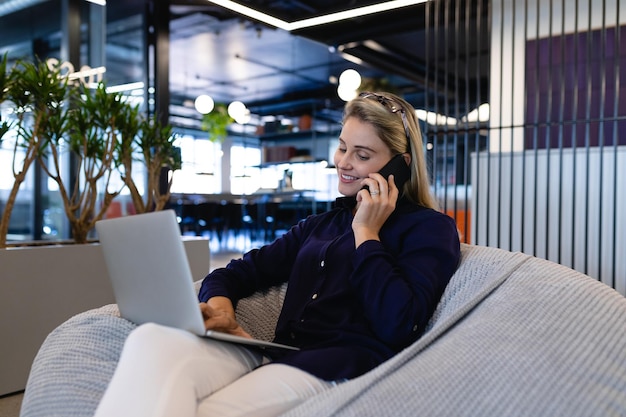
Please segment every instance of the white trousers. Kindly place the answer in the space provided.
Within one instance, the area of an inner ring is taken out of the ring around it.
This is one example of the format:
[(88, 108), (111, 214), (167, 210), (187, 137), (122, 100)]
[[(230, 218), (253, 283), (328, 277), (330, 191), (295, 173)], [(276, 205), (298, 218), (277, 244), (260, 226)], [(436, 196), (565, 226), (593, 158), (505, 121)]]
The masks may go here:
[(115, 373), (96, 411), (96, 417), (219, 416), (229, 417), (251, 415), (256, 416), (276, 416), (300, 403), (305, 399), (334, 385), (296, 368), (281, 364), (263, 364), (264, 357), (256, 352), (241, 346), (198, 337), (185, 331), (153, 324), (145, 324), (132, 331), (125, 344)]

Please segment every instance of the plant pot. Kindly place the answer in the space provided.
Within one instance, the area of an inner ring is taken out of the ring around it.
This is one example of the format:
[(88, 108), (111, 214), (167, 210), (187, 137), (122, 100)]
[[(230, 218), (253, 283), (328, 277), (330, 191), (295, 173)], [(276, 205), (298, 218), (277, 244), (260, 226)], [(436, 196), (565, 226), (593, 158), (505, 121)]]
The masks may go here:
[[(32, 362), (45, 338), (54, 329), (72, 316), (87, 310), (114, 303), (114, 297), (99, 243), (8, 248), (0, 250), (0, 332), (3, 341), (0, 345), (0, 396), (24, 390)], [(208, 240), (204, 238), (183, 238), (194, 280), (202, 279), (209, 271), (210, 258)]]

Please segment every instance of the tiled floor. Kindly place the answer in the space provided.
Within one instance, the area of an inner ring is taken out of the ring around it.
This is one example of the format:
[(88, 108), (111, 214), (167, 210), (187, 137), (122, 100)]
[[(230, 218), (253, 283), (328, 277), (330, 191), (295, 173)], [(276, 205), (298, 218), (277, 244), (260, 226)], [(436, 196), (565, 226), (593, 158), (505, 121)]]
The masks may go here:
[[(225, 266), (231, 259), (235, 259), (241, 257), (243, 251), (251, 248), (251, 244), (249, 240), (243, 239), (236, 239), (223, 243), (223, 245), (215, 244), (211, 244), (211, 255), (210, 266), (211, 270)], [(0, 397), (0, 417), (18, 417), (19, 415), (23, 394), (19, 393), (14, 395)]]
[(10, 396), (0, 397), (0, 417), (18, 417), (22, 400), (23, 394), (18, 394), (12, 395)]

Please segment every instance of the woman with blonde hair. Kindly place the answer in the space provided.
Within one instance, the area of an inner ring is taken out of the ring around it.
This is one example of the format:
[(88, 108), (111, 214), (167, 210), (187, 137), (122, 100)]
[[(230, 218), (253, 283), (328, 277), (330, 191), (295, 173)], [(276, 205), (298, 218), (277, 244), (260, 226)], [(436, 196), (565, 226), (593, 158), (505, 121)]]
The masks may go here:
[[(272, 416), (280, 414), (319, 392), (368, 372), (417, 340), (424, 330), (461, 257), (459, 239), (454, 221), (438, 211), (430, 191), (421, 135), (414, 109), (400, 97), (387, 93), (364, 93), (346, 104), (343, 125), (334, 159), (338, 177), (338, 190), (344, 197), (337, 199), (335, 209), (302, 220), (274, 242), (249, 252), (205, 277), (199, 293), (200, 308), (205, 319), (206, 328), (250, 337), (236, 320), (234, 307), (237, 301), (254, 293), (288, 282), (287, 291), (275, 332), (275, 342), (292, 345), (300, 349), (261, 353), (242, 346), (199, 338), (184, 331), (151, 324), (140, 326), (131, 333), (124, 347), (117, 369), (97, 411), (96, 416), (244, 416)], [(390, 175), (378, 173), (385, 167), (392, 167)]]

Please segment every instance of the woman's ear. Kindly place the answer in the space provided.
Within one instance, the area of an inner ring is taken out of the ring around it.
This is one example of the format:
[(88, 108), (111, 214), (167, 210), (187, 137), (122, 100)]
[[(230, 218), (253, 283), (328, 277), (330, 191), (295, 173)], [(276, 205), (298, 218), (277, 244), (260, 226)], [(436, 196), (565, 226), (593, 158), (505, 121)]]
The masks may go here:
[(410, 153), (403, 153), (402, 155), (406, 163), (406, 164), (410, 166), (411, 162), (411, 157)]

